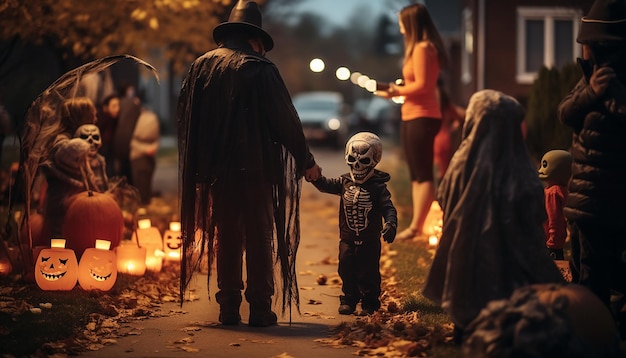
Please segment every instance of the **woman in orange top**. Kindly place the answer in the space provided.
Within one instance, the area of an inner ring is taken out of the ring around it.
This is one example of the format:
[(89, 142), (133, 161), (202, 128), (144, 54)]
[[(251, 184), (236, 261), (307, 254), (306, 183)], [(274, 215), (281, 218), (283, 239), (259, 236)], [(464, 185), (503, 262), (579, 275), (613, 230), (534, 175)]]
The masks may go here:
[(413, 239), (422, 234), (423, 225), (431, 205), (435, 198), (435, 189), (433, 169), (434, 139), (440, 128), (442, 115), (437, 90), (437, 82), (441, 68), (445, 66), (447, 61), (443, 42), (426, 7), (422, 4), (417, 3), (404, 7), (399, 14), (399, 29), (404, 37), (405, 51), (402, 73), (404, 81), (403, 85), (390, 84), (388, 91), (379, 91), (375, 93), (385, 98), (404, 96), (404, 101), (401, 111), (401, 141), (409, 168), (412, 186), (413, 215), (409, 226), (395, 237), (400, 240)]

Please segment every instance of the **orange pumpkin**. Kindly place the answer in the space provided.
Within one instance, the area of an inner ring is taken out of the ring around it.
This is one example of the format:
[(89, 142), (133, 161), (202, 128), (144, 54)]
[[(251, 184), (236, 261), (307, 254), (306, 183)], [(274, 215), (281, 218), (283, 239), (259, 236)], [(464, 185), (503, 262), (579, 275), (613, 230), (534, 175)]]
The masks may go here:
[[(43, 215), (35, 212), (30, 214), (28, 220), (28, 224), (24, 222), (20, 230), (20, 239), (21, 243), (29, 247), (33, 248), (39, 246), (50, 246), (50, 241), (49, 228), (47, 224)], [(29, 226), (32, 236), (32, 244), (30, 241), (28, 234), (28, 230)]]
[(592, 347), (597, 352), (602, 352), (615, 343), (615, 338), (617, 335), (616, 327), (611, 313), (606, 305), (594, 294), (584, 286), (577, 284), (567, 284), (563, 285), (549, 284), (533, 284), (540, 302), (549, 305), (555, 302), (559, 297), (564, 296), (568, 302), (566, 310), (576, 333), (584, 342)]
[(123, 233), (124, 223), (121, 210), (118, 204), (112, 196), (106, 193), (101, 193), (90, 191), (84, 191), (69, 198), (67, 204), (67, 209), (62, 229), (62, 233), (67, 241), (67, 247), (73, 249), (79, 258), (87, 248), (95, 247), (96, 239), (101, 239), (111, 241), (111, 248), (118, 246), (123, 237)]

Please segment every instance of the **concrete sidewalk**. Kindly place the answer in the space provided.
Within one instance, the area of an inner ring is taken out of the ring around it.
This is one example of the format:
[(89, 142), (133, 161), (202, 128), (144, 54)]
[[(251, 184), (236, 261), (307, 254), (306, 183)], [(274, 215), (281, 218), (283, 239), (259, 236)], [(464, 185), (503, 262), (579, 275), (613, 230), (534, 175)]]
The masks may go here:
[[(317, 357), (345, 357), (353, 355), (357, 348), (353, 347), (340, 348), (319, 343), (316, 339), (330, 337), (329, 328), (345, 322), (354, 321), (358, 317), (339, 315), (337, 311), (339, 304), (340, 286), (333, 278), (337, 277), (338, 231), (338, 197), (320, 193), (310, 183), (303, 183), (301, 206), (301, 221), (302, 237), (297, 259), (298, 282), (300, 289), (301, 315), (294, 311), (290, 325), (288, 312), (284, 317), (280, 317), (278, 326), (259, 328), (247, 326), (249, 310), (245, 300), (241, 307), (242, 323), (238, 326), (221, 326), (218, 321), (219, 307), (213, 296), (217, 291), (214, 274), (210, 283), (211, 301), (206, 292), (207, 275), (197, 275), (194, 283), (195, 295), (199, 296), (199, 300), (184, 303), (182, 312), (166, 317), (149, 319), (128, 324), (127, 329), (135, 333), (99, 350), (83, 353), (83, 357), (187, 357), (195, 355), (205, 357)], [(155, 175), (155, 189), (170, 193), (176, 186), (177, 162), (171, 161), (158, 163)], [(324, 167), (326, 175), (335, 175), (344, 169), (343, 153), (329, 153), (316, 154), (316, 159)], [(161, 311), (182, 311), (178, 303), (164, 303)], [(329, 278), (328, 285), (318, 285), (317, 278), (321, 273)], [(279, 314), (281, 308), (274, 308)]]

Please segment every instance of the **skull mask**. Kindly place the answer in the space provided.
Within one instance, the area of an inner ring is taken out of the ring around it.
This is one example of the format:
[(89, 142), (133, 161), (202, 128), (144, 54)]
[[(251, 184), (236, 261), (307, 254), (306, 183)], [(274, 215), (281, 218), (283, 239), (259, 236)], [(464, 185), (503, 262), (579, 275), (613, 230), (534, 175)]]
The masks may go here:
[(99, 128), (95, 125), (91, 124), (85, 124), (80, 126), (79, 126), (74, 135), (75, 138), (79, 138), (89, 143), (90, 147), (89, 156), (93, 157), (97, 155), (98, 151), (102, 145), (102, 141), (100, 132)]
[(568, 183), (571, 175), (572, 158), (570, 152), (563, 150), (550, 150), (544, 154), (541, 161), (541, 165), (537, 172), (540, 179), (550, 184), (565, 185)]
[(382, 142), (378, 136), (369, 132), (360, 132), (350, 138), (346, 146), (345, 159), (350, 168), (351, 179), (357, 184), (361, 184), (367, 181), (374, 173), (374, 169), (381, 159), (382, 153)]

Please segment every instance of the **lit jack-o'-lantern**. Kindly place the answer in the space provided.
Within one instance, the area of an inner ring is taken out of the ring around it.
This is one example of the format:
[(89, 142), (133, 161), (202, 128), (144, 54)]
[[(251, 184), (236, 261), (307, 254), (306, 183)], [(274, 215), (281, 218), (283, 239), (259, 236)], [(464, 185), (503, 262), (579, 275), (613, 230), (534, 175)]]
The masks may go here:
[(111, 242), (107, 240), (102, 240), (96, 239), (95, 248), (89, 248), (85, 250), (80, 260), (78, 270), (78, 282), (83, 289), (88, 290), (96, 290), (109, 291), (113, 286), (117, 278), (117, 258), (114, 252), (109, 250)]
[(146, 268), (146, 256), (147, 251), (146, 247), (139, 247), (137, 244), (130, 240), (125, 240), (118, 246), (115, 249), (117, 257), (117, 269), (118, 273), (131, 274), (129, 275), (141, 276), (145, 274)]
[(142, 247), (145, 247), (147, 251), (146, 256), (146, 264), (147, 270), (157, 272), (161, 271), (164, 253), (163, 250), (163, 239), (159, 230), (151, 225), (151, 219), (142, 219), (138, 221), (138, 228), (132, 238)]
[(66, 239), (51, 239), (51, 247), (42, 249), (39, 253), (35, 263), (35, 277), (37, 285), (43, 290), (49, 290), (68, 291), (73, 289), (77, 283), (78, 269), (78, 264), (75, 252), (73, 250), (65, 248)]
[(169, 261), (180, 261), (181, 255), (182, 242), (181, 233), (181, 226), (180, 222), (170, 222), (169, 230), (166, 230), (164, 234), (164, 245), (165, 259)]

